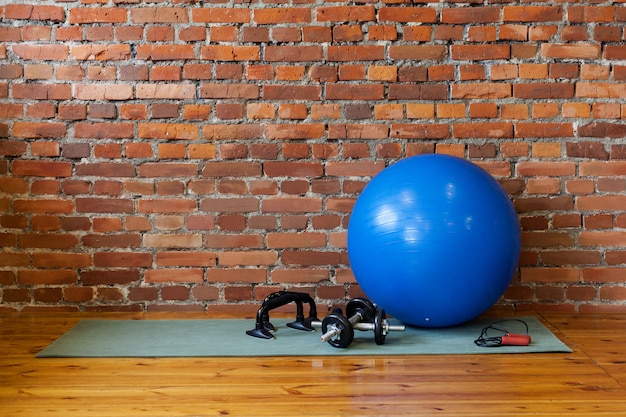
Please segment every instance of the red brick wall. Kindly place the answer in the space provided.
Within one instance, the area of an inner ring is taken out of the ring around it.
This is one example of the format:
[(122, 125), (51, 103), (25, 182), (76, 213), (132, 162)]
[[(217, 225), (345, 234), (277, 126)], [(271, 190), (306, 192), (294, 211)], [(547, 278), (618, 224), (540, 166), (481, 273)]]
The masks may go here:
[(0, 154), (0, 245), (0, 311), (39, 309), (112, 310), (204, 309), (231, 303), (257, 305), (269, 292), (286, 287), (312, 292), (320, 303), (337, 303), (360, 293), (348, 265), (345, 243), (348, 215), (359, 192), (372, 176), (394, 161), (414, 154), (438, 152), (465, 157), (491, 172), (511, 195), (522, 222), (523, 250), (519, 271), (501, 302), (502, 308), (535, 308), (574, 311), (623, 310), (626, 302), (626, 90), (625, 2), (527, 4), (523, 2), (484, 1), (427, 3), (389, 0), (354, 2), (267, 2), (99, 0), (52, 0), (33, 2), (13, 0), (0, 8)]

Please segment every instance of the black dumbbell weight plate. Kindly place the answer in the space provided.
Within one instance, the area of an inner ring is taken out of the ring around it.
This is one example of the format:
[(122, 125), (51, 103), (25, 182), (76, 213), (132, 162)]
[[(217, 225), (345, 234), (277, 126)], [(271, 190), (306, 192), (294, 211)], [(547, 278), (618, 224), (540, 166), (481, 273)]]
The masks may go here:
[(346, 307), (346, 317), (352, 317), (359, 312), (362, 316), (361, 322), (366, 323), (372, 323), (374, 320), (376, 311), (376, 307), (374, 305), (369, 299), (357, 297), (349, 301)]
[(385, 341), (386, 333), (384, 327), (386, 319), (386, 312), (382, 309), (377, 309), (376, 314), (374, 320), (374, 337), (376, 345), (383, 345)]
[(326, 334), (330, 330), (334, 328), (339, 329), (339, 334), (328, 340), (328, 342), (331, 346), (339, 348), (346, 348), (351, 344), (354, 338), (354, 330), (352, 325), (346, 317), (342, 315), (331, 313), (322, 320), (322, 333)]

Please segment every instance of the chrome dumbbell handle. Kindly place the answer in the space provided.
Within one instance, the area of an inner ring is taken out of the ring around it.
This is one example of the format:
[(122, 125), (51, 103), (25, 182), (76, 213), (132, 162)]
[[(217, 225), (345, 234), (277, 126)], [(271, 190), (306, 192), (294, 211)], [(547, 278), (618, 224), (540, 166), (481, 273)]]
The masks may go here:
[[(390, 324), (388, 320), (384, 320), (384, 328), (386, 329), (386, 333), (393, 331), (404, 332), (406, 329), (405, 325), (395, 324)], [(370, 331), (374, 330), (374, 324), (370, 323), (361, 323), (352, 324), (355, 330), (366, 331)], [(311, 325), (313, 328), (318, 330), (321, 329), (321, 321), (312, 321)]]
[[(340, 335), (342, 329), (335, 325), (336, 324), (331, 324), (327, 330), (320, 338), (321, 342), (327, 342), (332, 339)], [(358, 312), (352, 316), (347, 319), (354, 330), (356, 324), (358, 324), (363, 318), (362, 313)], [(321, 328), (321, 322), (320, 325)]]
[[(359, 322), (362, 318), (361, 314), (358, 313), (348, 319), (354, 329), (362, 331), (376, 331), (376, 326), (372, 323)], [(335, 325), (331, 325), (327, 330), (320, 338), (321, 342), (327, 342), (333, 338), (339, 336), (342, 330)], [(391, 331), (403, 332), (407, 328), (403, 325), (391, 325), (388, 320), (384, 319), (382, 322), (382, 334), (385, 336)], [(322, 327), (322, 323), (318, 321), (311, 322), (312, 327), (318, 329)]]

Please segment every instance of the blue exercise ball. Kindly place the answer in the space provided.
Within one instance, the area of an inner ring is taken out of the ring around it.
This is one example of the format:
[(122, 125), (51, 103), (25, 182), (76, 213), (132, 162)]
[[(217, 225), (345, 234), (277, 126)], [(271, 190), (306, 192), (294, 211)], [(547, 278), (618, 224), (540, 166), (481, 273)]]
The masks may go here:
[(457, 325), (472, 319), (487, 311), (505, 292), (517, 267), (521, 245), (519, 221), (509, 197), (491, 175), (476, 165), (463, 159), (446, 155), (430, 154), (406, 158), (384, 169), (369, 182), (357, 199), (348, 224), (347, 247), (350, 264), (357, 281), (366, 295), (381, 308), (394, 317), (410, 325), (425, 327), (445, 327)]

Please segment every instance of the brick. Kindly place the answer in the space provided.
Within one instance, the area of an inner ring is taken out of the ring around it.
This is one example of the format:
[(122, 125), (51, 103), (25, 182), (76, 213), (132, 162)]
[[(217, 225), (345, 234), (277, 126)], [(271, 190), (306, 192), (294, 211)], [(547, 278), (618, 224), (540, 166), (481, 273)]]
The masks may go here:
[(419, 84), (391, 84), (388, 88), (388, 100), (446, 100), (448, 96), (448, 85), (438, 83), (436, 84), (427, 84), (423, 85)]
[(339, 263), (340, 254), (336, 252), (314, 251), (298, 251), (284, 250), (282, 256), (282, 263), (286, 265), (311, 266), (334, 265)]
[(31, 300), (31, 290), (27, 288), (5, 288), (2, 293), (2, 297), (3, 303), (29, 303)]
[(68, 46), (62, 45), (35, 45), (23, 43), (21, 44), (16, 44), (11, 47), (12, 50), (16, 55), (25, 60), (50, 61), (62, 61), (67, 59), (69, 55), (69, 50)]
[(65, 200), (57, 199), (59, 200), (47, 199), (27, 199), (29, 200), (16, 199), (13, 204), (13, 208), (14, 212), (19, 213), (70, 213), (74, 208), (74, 204), (69, 200)]
[(601, 57), (601, 48), (599, 45), (591, 44), (578, 44), (574, 45), (566, 44), (542, 44), (540, 50), (542, 56), (547, 58), (570, 59), (596, 59)]
[(5, 16), (7, 19), (28, 20), (46, 20), (59, 22), (65, 20), (65, 15), (64, 8), (60, 6), (32, 5), (19, 4), (7, 4), (6, 9)]
[(510, 58), (511, 54), (510, 47), (507, 45), (493, 45), (489, 47), (485, 47), (484, 45), (452, 45), (450, 52), (452, 59), (459, 60), (497, 60)]
[(12, 165), (12, 174), (20, 176), (29, 176), (52, 177), (70, 177), (72, 168), (71, 163), (67, 162), (42, 161), (30, 160), (15, 160)]
[(181, 140), (194, 140), (198, 139), (198, 129), (196, 125), (192, 124), (159, 123), (139, 123), (137, 129), (137, 134), (139, 138), (156, 139)]
[(389, 49), (389, 57), (395, 60), (429, 60), (440, 61), (446, 58), (448, 53), (446, 47), (442, 45), (391, 45)]
[(312, 18), (311, 8), (307, 7), (284, 7), (280, 8), (256, 9), (254, 15), (254, 22), (257, 24), (270, 24), (293, 23), (307, 23), (311, 22)]
[(411, 22), (432, 23), (436, 23), (437, 19), (437, 13), (436, 9), (428, 7), (408, 7), (381, 7), (378, 12), (378, 22)]
[(228, 213), (235, 213), (256, 212), (259, 208), (259, 199), (252, 197), (241, 198), (235, 197), (231, 198), (225, 197), (223, 198), (211, 198), (205, 199), (200, 202), (200, 208), (203, 212)]
[(121, 60), (126, 60), (131, 58), (131, 51), (129, 45), (77, 45), (73, 46), (70, 53), (70, 57), (79, 60), (94, 60), (98, 61)]
[(182, 251), (178, 251), (174, 252), (158, 252), (156, 255), (156, 261), (157, 265), (162, 266), (187, 267), (210, 267), (216, 265), (216, 254), (204, 252)]
[(603, 195), (601, 196), (579, 196), (576, 200), (576, 206), (579, 210), (586, 211), (618, 211), (623, 208), (626, 201), (626, 197), (622, 196)]
[(216, 282), (235, 283), (239, 282), (246, 283), (266, 283), (268, 274), (266, 269), (238, 268), (230, 268), (228, 269), (211, 269), (207, 271), (207, 278), (208, 282)]
[(520, 161), (517, 165), (517, 171), (518, 175), (527, 176), (573, 176), (576, 171), (576, 166), (574, 162), (546, 162), (524, 161)]
[(336, 162), (328, 162), (326, 168), (326, 176), (373, 176), (385, 168), (384, 163), (380, 162)]
[(602, 122), (595, 122), (590, 124), (579, 126), (578, 131), (579, 136), (583, 137), (616, 138), (620, 138), (626, 136), (626, 125), (614, 123)]
[(218, 256), (218, 264), (221, 266), (267, 266), (274, 265), (278, 259), (278, 253), (275, 251), (233, 251), (235, 252), (226, 251), (220, 253)]
[(368, 29), (368, 40), (373, 41), (394, 41), (398, 39), (398, 33), (396, 28), (392, 25), (371, 25)]
[(279, 269), (273, 270), (271, 275), (273, 283), (317, 283), (327, 281), (329, 280), (329, 271), (312, 268), (298, 268), (297, 270), (285, 269)]
[(130, 18), (132, 23), (140, 24), (155, 23), (185, 23), (189, 21), (188, 14), (188, 9), (180, 7), (143, 7), (139, 8), (134, 8), (130, 10)]
[(264, 99), (269, 100), (321, 100), (322, 88), (319, 86), (297, 85), (299, 86), (285, 85), (266, 85), (262, 87), (262, 95)]
[(133, 177), (135, 174), (135, 169), (133, 165), (129, 163), (104, 162), (100, 163), (84, 163), (76, 164), (75, 169), (77, 175), (82, 176), (118, 177)]
[(576, 268), (521, 268), (521, 282), (579, 282), (580, 280), (581, 272)]
[(483, 137), (494, 138), (509, 138), (513, 137), (513, 126), (511, 123), (499, 122), (492, 122), (488, 123), (457, 123), (452, 125), (452, 137), (463, 138)]
[(317, 7), (315, 10), (315, 19), (319, 22), (361, 22), (374, 21), (376, 12), (374, 6), (368, 5), (362, 6), (327, 6)]
[[(519, 213), (550, 210), (560, 211), (563, 210), (570, 210), (574, 208), (574, 202), (572, 198), (567, 196), (557, 196), (553, 197), (541, 197), (517, 198), (514, 202), (514, 206)], [(564, 240), (570, 244), (572, 244), (568, 237)], [(565, 242), (560, 244), (566, 244)]]
[(23, 270), (18, 272), (17, 277), (18, 282), (22, 285), (50, 285), (73, 284), (77, 283), (78, 275), (75, 270)]
[(100, 84), (96, 85), (92, 84), (77, 84), (73, 86), (74, 88), (74, 93), (73, 94), (74, 98), (81, 100), (127, 100), (133, 98), (133, 88), (131, 85), (115, 84)]
[(297, 125), (283, 124), (272, 124), (266, 126), (266, 137), (270, 139), (287, 140), (300, 140), (323, 137), (325, 134), (325, 125), (323, 124), (312, 123), (312, 124), (301, 123)]
[(217, 61), (249, 61), (247, 60), (255, 61), (260, 59), (260, 48), (257, 46), (241, 46), (219, 45), (210, 45), (201, 47), (200, 54), (201, 59)]
[(381, 100), (384, 96), (384, 85), (380, 84), (333, 84), (326, 84), (326, 100)]
[(500, 7), (473, 7), (471, 8), (444, 8), (441, 12), (441, 23), (446, 24), (459, 24), (482, 23), (495, 23), (500, 21)]
[(626, 175), (626, 163), (622, 161), (611, 161), (607, 162), (599, 161), (592, 161), (586, 162), (580, 162), (580, 176), (594, 176), (599, 177), (608, 176), (622, 176)]
[(143, 246), (153, 248), (194, 248), (201, 247), (202, 243), (202, 236), (198, 234), (145, 234), (143, 237)]
[(388, 135), (388, 127), (383, 124), (329, 124), (328, 139), (341, 139), (345, 138), (354, 139), (377, 139), (386, 138)]
[(530, 83), (526, 84), (513, 84), (513, 97), (525, 99), (565, 99), (574, 97), (574, 84), (558, 83)]
[(262, 169), (261, 164), (257, 162), (207, 162), (204, 167), (202, 173), (203, 177), (257, 177), (261, 175)]
[(621, 60), (626, 59), (626, 46), (622, 45), (606, 45), (604, 49), (604, 58), (611, 60)]
[(127, 8), (108, 7), (110, 8), (102, 7), (98, 8), (74, 8), (69, 10), (69, 23), (72, 24), (99, 23), (118, 23), (118, 24), (126, 22), (127, 18)]
[[(603, 143), (595, 142), (566, 142), (566, 156), (573, 158), (579, 158), (598, 159), (605, 160), (609, 159), (609, 152), (607, 152)], [(581, 175), (587, 175), (582, 173), (582, 165), (581, 168)]]
[(254, 99), (259, 98), (259, 92), (260, 90), (258, 85), (246, 84), (217, 84), (210, 83), (204, 84), (200, 87), (200, 98), (221, 99)]
[(326, 235), (323, 233), (308, 233), (268, 233), (267, 238), (267, 243), (269, 248), (279, 249), (296, 248), (309, 248), (322, 247), (326, 246)]
[(452, 84), (452, 98), (459, 99), (490, 98), (507, 98), (512, 96), (511, 84), (491, 83), (465, 83), (463, 84)]
[(196, 286), (192, 288), (192, 295), (195, 300), (202, 301), (214, 301), (219, 299), (219, 289), (215, 287)]
[(265, 46), (265, 52), (264, 57), (267, 62), (295, 62), (312, 61), (317, 62), (323, 60), (323, 51), (322, 47), (318, 45), (306, 46)]
[(395, 123), (391, 125), (389, 135), (390, 137), (411, 139), (445, 139), (451, 137), (450, 130), (450, 126), (446, 124), (411, 124)]
[(561, 6), (505, 6), (503, 9), (503, 21), (506, 22), (559, 22), (563, 19), (563, 10)]
[(146, 163), (139, 166), (138, 172), (140, 176), (149, 178), (162, 177), (170, 178), (177, 177), (188, 177), (193, 176), (197, 173), (198, 169), (197, 165), (192, 163)]
[(271, 161), (266, 161), (263, 166), (263, 169), (266, 175), (272, 177), (280, 176), (293, 177), (321, 177), (323, 173), (323, 167), (321, 163), (311, 162), (309, 163), (303, 162)]
[(200, 23), (250, 23), (250, 9), (246, 8), (229, 8), (221, 7), (219, 8), (196, 8), (192, 9), (192, 21)]
[(514, 130), (515, 137), (521, 138), (538, 137), (547, 137), (551, 138), (558, 137), (570, 137), (574, 135), (573, 126), (571, 123), (533, 123), (530, 122), (526, 123), (515, 123)]
[(385, 51), (384, 46), (378, 45), (338, 45), (340, 46), (331, 45), (328, 46), (327, 59), (330, 62), (362, 61), (366, 61), (370, 60), (375, 61), (384, 59)]
[(617, 282), (615, 283), (623, 282), (623, 269), (619, 268), (598, 267), (594, 268), (589, 267), (582, 269), (582, 273), (583, 281), (589, 283), (598, 283)]
[(187, 213), (196, 210), (196, 201), (189, 199), (168, 199), (165, 198), (156, 200), (148, 199), (138, 200), (138, 212), (143, 213)]
[(568, 21), (572, 23), (589, 23), (593, 22), (608, 23), (612, 23), (614, 20), (615, 12), (615, 8), (611, 6), (573, 6), (568, 8), (567, 13)]
[(144, 278), (147, 283), (156, 283), (179, 282), (195, 283), (202, 282), (204, 273), (202, 269), (192, 268), (178, 268), (176, 269), (155, 269), (147, 270), (144, 275)]

